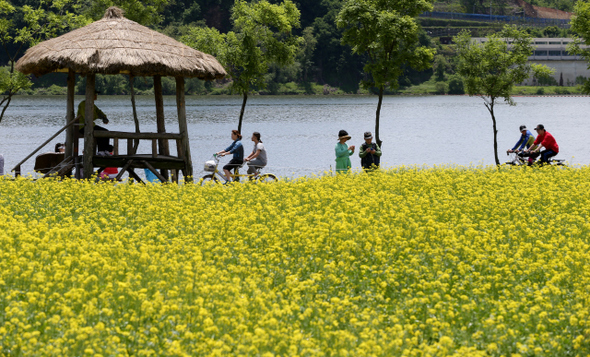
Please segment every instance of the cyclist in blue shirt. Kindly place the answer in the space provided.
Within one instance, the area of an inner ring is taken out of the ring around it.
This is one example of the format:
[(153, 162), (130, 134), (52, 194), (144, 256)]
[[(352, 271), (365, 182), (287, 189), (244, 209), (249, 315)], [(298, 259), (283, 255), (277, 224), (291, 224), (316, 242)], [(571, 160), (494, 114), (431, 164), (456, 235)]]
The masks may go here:
[(534, 142), (535, 138), (529, 130), (528, 131), (525, 125), (521, 125), (520, 128), (521, 136), (518, 141), (512, 149), (506, 151), (508, 152), (506, 153), (519, 152), (529, 148)]
[(228, 181), (231, 181), (231, 175), (230, 170), (235, 169), (242, 166), (244, 158), (244, 150), (243, 146), (241, 142), (242, 136), (238, 130), (232, 130), (231, 136), (233, 143), (227, 148), (217, 153), (217, 155), (224, 156), (229, 154), (233, 154), (233, 156), (229, 163), (223, 167), (224, 172)]

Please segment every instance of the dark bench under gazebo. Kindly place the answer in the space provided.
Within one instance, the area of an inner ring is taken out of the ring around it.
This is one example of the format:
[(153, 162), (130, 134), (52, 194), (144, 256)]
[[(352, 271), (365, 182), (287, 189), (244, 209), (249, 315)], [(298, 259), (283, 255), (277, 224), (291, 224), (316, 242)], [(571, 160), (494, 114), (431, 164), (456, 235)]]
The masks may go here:
[[(16, 65), (17, 70), (25, 74), (42, 75), (53, 72), (68, 72), (65, 160), (54, 172), (59, 175), (74, 167), (78, 157), (74, 100), (75, 74), (86, 76), (85, 128), (93, 127), (94, 112), (95, 74), (126, 74), (132, 78), (138, 76), (153, 76), (157, 124), (157, 133), (138, 132), (134, 133), (84, 130), (83, 177), (90, 178), (95, 168), (122, 167), (119, 177), (126, 171), (135, 179), (139, 180), (134, 168), (147, 168), (156, 174), (160, 180), (167, 181), (167, 170), (181, 171), (186, 179), (192, 178), (193, 172), (187, 126), (184, 91), (184, 77), (208, 80), (223, 78), (226, 72), (214, 57), (191, 48), (171, 38), (125, 18), (121, 9), (112, 7), (107, 10), (103, 19), (53, 39), (41, 43), (29, 49)], [(171, 76), (176, 78), (176, 96), (179, 133), (166, 133), (161, 76)], [(97, 137), (113, 138), (116, 148), (120, 141), (127, 141), (127, 150), (125, 156), (116, 152), (114, 156), (96, 156), (96, 141)], [(138, 140), (150, 140), (152, 152), (147, 154), (136, 153)], [(176, 141), (177, 155), (170, 155), (169, 140)], [(178, 181), (178, 174), (174, 174), (173, 180)]]

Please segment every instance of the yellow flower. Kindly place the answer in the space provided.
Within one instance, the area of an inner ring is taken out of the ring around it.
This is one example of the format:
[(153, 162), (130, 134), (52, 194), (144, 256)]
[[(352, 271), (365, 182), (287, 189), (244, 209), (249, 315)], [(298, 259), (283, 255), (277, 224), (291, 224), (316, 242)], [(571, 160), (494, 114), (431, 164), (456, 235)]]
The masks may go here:
[(590, 279), (584, 272), (589, 260), (590, 168), (529, 170), (473, 167), (401, 167), (373, 173), (305, 178), (265, 185), (246, 184), (229, 186), (97, 184), (72, 180), (0, 180), (0, 355), (77, 355), (225, 356), (234, 355), (324, 356), (329, 355), (373, 356), (471, 356), (527, 354), (557, 356), (590, 354), (586, 334), (590, 330), (587, 298)]

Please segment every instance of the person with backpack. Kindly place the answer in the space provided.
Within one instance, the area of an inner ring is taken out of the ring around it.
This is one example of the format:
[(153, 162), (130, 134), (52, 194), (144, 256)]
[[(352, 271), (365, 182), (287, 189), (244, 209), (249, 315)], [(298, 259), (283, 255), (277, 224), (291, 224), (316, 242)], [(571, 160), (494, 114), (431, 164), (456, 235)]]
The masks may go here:
[(364, 135), (365, 143), (362, 144), (359, 151), (359, 156), (361, 159), (361, 165), (364, 170), (367, 170), (379, 168), (380, 164), (380, 158), (382, 154), (381, 150), (377, 143), (372, 142), (373, 137), (371, 132), (365, 132)]

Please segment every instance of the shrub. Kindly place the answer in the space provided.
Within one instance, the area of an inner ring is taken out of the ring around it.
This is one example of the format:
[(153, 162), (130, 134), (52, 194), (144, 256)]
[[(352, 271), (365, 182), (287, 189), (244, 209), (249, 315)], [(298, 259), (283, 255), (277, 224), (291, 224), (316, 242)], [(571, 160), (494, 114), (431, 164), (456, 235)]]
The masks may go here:
[(555, 91), (556, 94), (565, 95), (571, 94), (571, 93), (568, 88), (564, 87), (557, 87), (556, 86)]
[(57, 85), (54, 84), (47, 88), (46, 94), (49, 95), (66, 95), (67, 93), (67, 87), (61, 87)]
[(457, 94), (455, 95), (465, 94), (464, 88), (464, 84), (462, 78), (458, 76), (454, 76), (449, 80), (448, 87), (448, 93), (451, 94)]
[(438, 94), (446, 94), (448, 90), (448, 87), (446, 83), (442, 82), (437, 82), (435, 85), (435, 93)]

